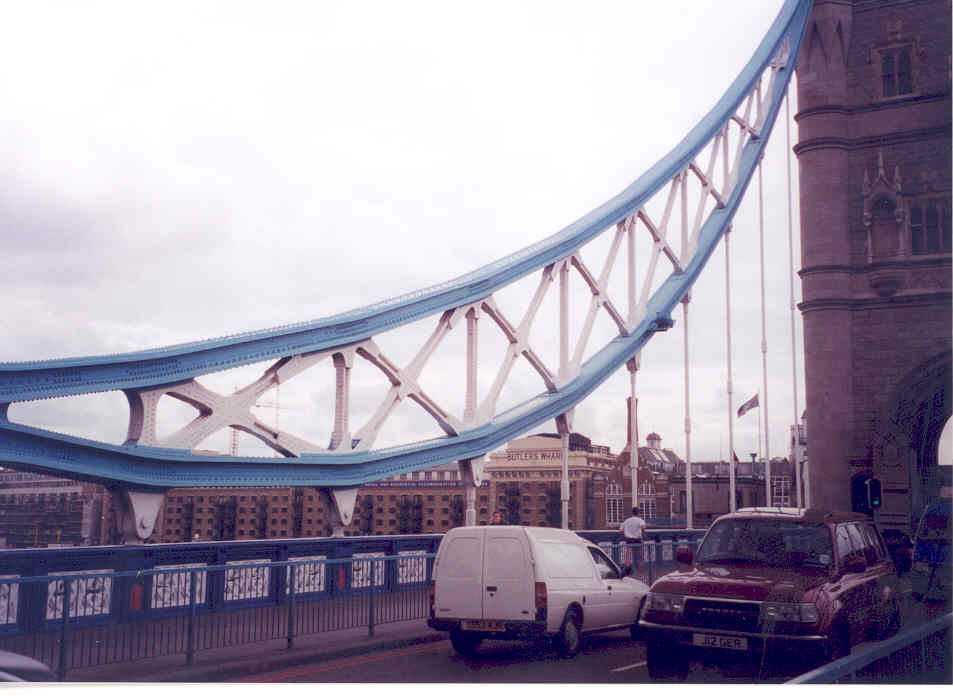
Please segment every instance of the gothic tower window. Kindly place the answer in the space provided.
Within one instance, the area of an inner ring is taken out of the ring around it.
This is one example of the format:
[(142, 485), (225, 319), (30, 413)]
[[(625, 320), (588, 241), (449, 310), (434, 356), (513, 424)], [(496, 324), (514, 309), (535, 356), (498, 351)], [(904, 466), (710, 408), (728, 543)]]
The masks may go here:
[(872, 252), (874, 258), (882, 258), (896, 256), (898, 252), (898, 233), (897, 224), (894, 218), (895, 205), (891, 200), (885, 197), (881, 197), (874, 203), (871, 213), (872, 222), (871, 227), (871, 242), (873, 247)]
[(878, 50), (880, 75), (881, 79), (881, 98), (888, 99), (909, 95), (915, 93), (914, 76), (914, 62), (913, 45), (909, 45), (887, 47)]
[(914, 255), (945, 253), (951, 253), (951, 214), (950, 199), (918, 201), (912, 204), (910, 208), (911, 252)]

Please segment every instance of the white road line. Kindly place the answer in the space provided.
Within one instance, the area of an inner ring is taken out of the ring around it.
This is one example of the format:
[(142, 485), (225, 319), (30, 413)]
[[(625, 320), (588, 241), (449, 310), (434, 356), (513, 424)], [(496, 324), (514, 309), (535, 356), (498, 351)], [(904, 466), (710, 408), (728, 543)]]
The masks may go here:
[(612, 672), (620, 672), (638, 668), (643, 667), (647, 665), (647, 661), (644, 661), (613, 669)]

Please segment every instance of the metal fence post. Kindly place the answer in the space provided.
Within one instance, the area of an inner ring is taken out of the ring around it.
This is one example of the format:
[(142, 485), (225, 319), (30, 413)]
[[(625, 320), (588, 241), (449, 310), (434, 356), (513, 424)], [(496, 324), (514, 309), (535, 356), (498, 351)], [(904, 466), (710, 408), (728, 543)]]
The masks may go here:
[(654, 581), (657, 567), (661, 561), (661, 554), (659, 553), (660, 543), (656, 538), (652, 543), (654, 544), (654, 549), (650, 549), (649, 552), (648, 584), (651, 585)]
[(69, 609), (71, 582), (71, 577), (68, 576), (63, 579), (64, 584), (63, 607), (59, 652), (59, 660), (57, 673), (58, 681), (65, 681), (66, 673), (67, 644)]
[(368, 636), (371, 638), (374, 634), (375, 604), (376, 585), (373, 581), (373, 573), (369, 597)]
[(194, 658), (194, 632), (197, 606), (196, 601), (197, 570), (190, 570), (190, 590), (189, 595), (190, 599), (188, 629), (187, 634), (186, 661), (187, 665), (192, 665)]
[(296, 566), (290, 564), (289, 569), (289, 578), (286, 587), (286, 591), (288, 595), (287, 641), (287, 647), (289, 650), (293, 648), (294, 638), (294, 624), (295, 602), (295, 578)]

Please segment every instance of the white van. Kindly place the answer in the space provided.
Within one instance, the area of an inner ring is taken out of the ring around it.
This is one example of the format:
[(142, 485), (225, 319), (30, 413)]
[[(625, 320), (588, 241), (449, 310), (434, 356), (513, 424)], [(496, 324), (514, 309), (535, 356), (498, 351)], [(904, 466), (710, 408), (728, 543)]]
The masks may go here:
[(472, 654), (483, 639), (524, 639), (541, 640), (555, 637), (562, 653), (569, 657), (580, 652), (582, 634), (627, 628), (636, 635), (641, 604), (648, 591), (647, 584), (628, 576), (628, 568), (620, 569), (601, 549), (569, 530), (518, 526), (474, 526), (454, 528), (446, 533), (438, 549), (430, 589), (430, 627), (440, 631), (449, 631), (454, 650), (464, 655)]

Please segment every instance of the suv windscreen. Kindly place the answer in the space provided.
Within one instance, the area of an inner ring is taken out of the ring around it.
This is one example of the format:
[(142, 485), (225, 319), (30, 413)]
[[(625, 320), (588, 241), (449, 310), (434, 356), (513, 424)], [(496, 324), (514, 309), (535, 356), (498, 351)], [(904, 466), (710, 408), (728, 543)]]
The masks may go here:
[(716, 523), (711, 529), (700, 547), (696, 558), (699, 563), (743, 562), (782, 567), (799, 566), (830, 569), (833, 558), (833, 549), (830, 531), (826, 525), (785, 519), (727, 519)]

